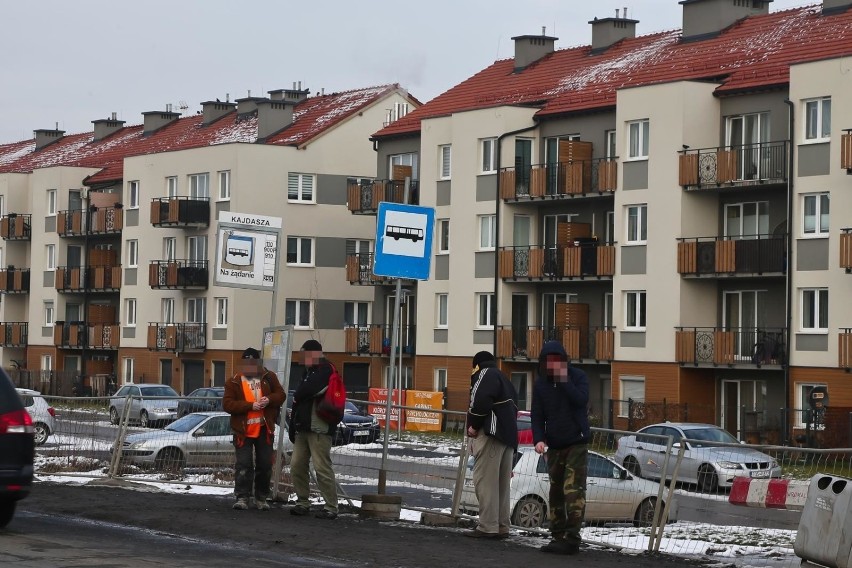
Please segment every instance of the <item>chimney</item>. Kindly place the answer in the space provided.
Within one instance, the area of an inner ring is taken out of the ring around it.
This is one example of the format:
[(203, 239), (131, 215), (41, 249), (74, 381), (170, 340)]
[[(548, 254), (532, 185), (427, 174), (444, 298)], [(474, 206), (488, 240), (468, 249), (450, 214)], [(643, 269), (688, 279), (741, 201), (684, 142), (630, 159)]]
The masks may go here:
[(271, 100), (276, 101), (283, 101), (295, 104), (307, 99), (311, 90), (307, 89), (301, 90), (301, 81), (297, 83), (295, 81), (291, 89), (280, 89), (268, 91)]
[(99, 119), (92, 121), (94, 128), (94, 134), (93, 141), (96, 142), (101, 140), (109, 136), (124, 127), (125, 121), (117, 120), (117, 113), (113, 112), (110, 118), (106, 119)]
[(35, 141), (35, 150), (37, 151), (47, 146), (60, 140), (66, 132), (58, 129), (58, 122), (54, 130), (40, 129), (34, 131)]
[(143, 136), (146, 136), (168, 125), (180, 117), (180, 113), (173, 112), (169, 103), (166, 111), (153, 111), (143, 112)]
[(238, 119), (243, 119), (257, 111), (257, 102), (267, 100), (265, 97), (251, 97), (249, 93), (248, 97), (236, 99)]
[(279, 100), (261, 99), (256, 102), (258, 121), (258, 132), (257, 134), (258, 142), (263, 142), (270, 136), (280, 131), (293, 123), (293, 116), (294, 104), (283, 100)]
[(214, 122), (223, 116), (235, 110), (237, 106), (236, 103), (226, 102), (217, 101), (207, 101), (201, 103), (203, 119), (202, 120), (202, 125), (206, 126)]
[(706, 39), (718, 36), (721, 31), (745, 17), (768, 14), (770, 0), (680, 0), (679, 4), (683, 5), (682, 41), (692, 41)]
[(544, 29), (541, 36), (528, 35), (511, 37), (515, 44), (514, 72), (520, 72), (528, 66), (553, 52), (555, 41), (559, 38), (544, 35)]
[(843, 12), (851, 6), (852, 6), (852, 0), (823, 0), (822, 5), (822, 14), (827, 15)]
[(596, 18), (592, 21), (588, 22), (592, 27), (592, 42), (591, 47), (593, 53), (599, 53), (621, 40), (635, 38), (637, 20), (627, 19), (627, 9), (625, 6), (623, 18), (621, 17), (617, 8), (615, 18), (606, 18), (600, 19)]

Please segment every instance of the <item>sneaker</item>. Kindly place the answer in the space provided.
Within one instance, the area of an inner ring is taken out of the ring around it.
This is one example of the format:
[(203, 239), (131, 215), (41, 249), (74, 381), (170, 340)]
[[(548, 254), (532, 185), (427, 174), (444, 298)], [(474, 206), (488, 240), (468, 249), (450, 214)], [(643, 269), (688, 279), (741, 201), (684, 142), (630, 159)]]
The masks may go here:
[(575, 555), (579, 553), (579, 546), (570, 544), (566, 541), (561, 539), (555, 539), (540, 548), (541, 552), (566, 555)]
[(256, 505), (257, 509), (262, 511), (266, 511), (270, 510), (270, 506), (266, 499), (264, 497), (263, 499), (257, 500), (256, 501)]
[(324, 509), (319, 512), (315, 514), (315, 518), (324, 519), (332, 520), (337, 518), (338, 514), (334, 512), (327, 509)]
[(302, 505), (294, 505), (290, 510), (290, 515), (300, 516), (304, 516), (308, 515), (310, 511), (309, 507)]
[(499, 539), (500, 537), (499, 533), (488, 533), (480, 530), (477, 528), (464, 531), (462, 535), (473, 538), (494, 539)]
[(248, 508), (248, 503), (246, 498), (238, 498), (234, 504), (233, 505), (233, 509), (238, 510), (247, 510)]

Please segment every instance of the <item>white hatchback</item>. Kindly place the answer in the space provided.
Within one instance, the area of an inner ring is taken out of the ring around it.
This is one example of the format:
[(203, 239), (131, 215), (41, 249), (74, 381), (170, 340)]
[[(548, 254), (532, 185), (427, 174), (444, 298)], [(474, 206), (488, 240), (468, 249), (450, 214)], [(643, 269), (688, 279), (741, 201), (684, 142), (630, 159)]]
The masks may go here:
[(54, 408), (48, 404), (39, 391), (21, 388), (16, 388), (17, 393), (21, 398), (27, 411), (31, 418), (34, 426), (35, 440), (35, 445), (43, 445), (56, 428), (56, 421)]

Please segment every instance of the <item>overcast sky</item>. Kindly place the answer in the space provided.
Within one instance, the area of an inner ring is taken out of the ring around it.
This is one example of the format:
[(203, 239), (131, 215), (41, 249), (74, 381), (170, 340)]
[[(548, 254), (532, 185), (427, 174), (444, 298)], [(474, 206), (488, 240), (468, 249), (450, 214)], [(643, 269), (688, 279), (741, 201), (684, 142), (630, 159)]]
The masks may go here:
[[(424, 103), (498, 60), (513, 57), (512, 36), (545, 33), (558, 37), (557, 49), (591, 43), (590, 19), (611, 16), (627, 7), (629, 18), (638, 20), (637, 35), (681, 28), (681, 7), (676, 0), (437, 0), (419, 3), (384, 0), (226, 0), (0, 0), (0, 79), (0, 144), (31, 138), (33, 130), (58, 127), (70, 134), (92, 130), (91, 121), (116, 114), (129, 125), (142, 123), (141, 112), (165, 109), (167, 104), (187, 115), (197, 113), (202, 101), (265, 95), (268, 90), (291, 87), (296, 80), (313, 93), (339, 91), (397, 82)], [(770, 12), (820, 3), (816, 1), (776, 0), (770, 4)]]

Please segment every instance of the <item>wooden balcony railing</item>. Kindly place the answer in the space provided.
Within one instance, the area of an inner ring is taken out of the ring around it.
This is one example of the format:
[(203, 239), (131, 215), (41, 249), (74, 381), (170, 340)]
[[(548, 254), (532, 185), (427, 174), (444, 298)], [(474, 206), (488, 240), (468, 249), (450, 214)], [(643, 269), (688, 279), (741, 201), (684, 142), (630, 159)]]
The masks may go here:
[[(350, 284), (363, 285), (387, 285), (395, 283), (396, 279), (373, 274), (372, 269), (374, 262), (374, 253), (347, 254), (346, 265), (346, 279)], [(403, 285), (407, 285), (412, 282), (407, 279), (403, 279)]]
[(208, 227), (210, 223), (210, 199), (205, 197), (176, 196), (172, 197), (156, 198), (152, 199), (150, 217), (152, 225), (159, 227)]
[(28, 343), (28, 322), (0, 322), (0, 346), (5, 347), (26, 347)]
[[(350, 179), (347, 184), (348, 208), (352, 213), (368, 213), (373, 214), (377, 211), (379, 202), (386, 202), (404, 204), (405, 180), (376, 180)], [(419, 185), (417, 180), (410, 180), (408, 204), (419, 204)]]
[(839, 348), (838, 352), (839, 362), (839, 367), (848, 370), (852, 369), (852, 328), (841, 328), (839, 335)]
[(62, 266), (56, 268), (55, 277), (55, 288), (61, 292), (112, 292), (117, 291), (121, 288), (122, 280), (122, 271), (121, 266), (95, 266), (73, 267)]
[(726, 237), (688, 238), (678, 239), (677, 260), (678, 272), (683, 275), (704, 276), (741, 274), (750, 276), (769, 273), (782, 274), (786, 272), (787, 257), (786, 250), (787, 236), (750, 235), (736, 238)]
[(787, 365), (787, 328), (748, 328), (680, 327), (676, 329), (676, 357), (679, 364), (723, 366), (747, 366), (760, 367), (764, 365)]
[(198, 352), (206, 350), (206, 323), (171, 323), (149, 322), (147, 344), (148, 349), (159, 351), (188, 352)]
[(505, 247), (499, 248), (499, 274), (503, 280), (555, 280), (581, 278), (611, 278), (615, 271), (615, 246), (611, 244), (599, 244), (591, 239), (576, 245), (562, 245), (546, 247), (540, 245)]
[(583, 360), (610, 361), (614, 360), (614, 329), (610, 327), (596, 327), (564, 326), (560, 327), (524, 326), (515, 328), (511, 326), (497, 326), (497, 358), (509, 359), (537, 360), (544, 342), (554, 340), (561, 342), (571, 360)]
[(54, 326), (54, 346), (67, 349), (76, 349), (115, 350), (119, 348), (120, 340), (120, 326), (117, 322), (113, 324), (105, 323), (96, 323), (92, 324), (78, 321), (73, 322), (57, 321)]
[(32, 227), (31, 214), (24, 214), (10, 213), (0, 218), (0, 237), (6, 240), (31, 240)]
[(845, 269), (847, 273), (852, 272), (852, 228), (845, 228), (841, 230), (840, 241), (840, 267)]
[(204, 260), (155, 260), (149, 264), (149, 286), (154, 289), (207, 289), (209, 285), (209, 278), (208, 261)]
[(9, 266), (5, 269), (0, 269), (0, 293), (11, 294), (24, 294), (29, 292), (30, 286), (30, 269), (26, 268), (24, 269), (16, 268), (13, 266)]
[(90, 234), (119, 234), (123, 229), (123, 207), (119, 204), (111, 207), (92, 207), (89, 211), (89, 228)]
[(679, 159), (679, 184), (686, 189), (704, 190), (730, 187), (786, 183), (788, 175), (788, 141), (777, 141), (735, 146), (731, 146), (681, 151)]
[(852, 129), (844, 129), (844, 133), (841, 137), (841, 167), (847, 170), (847, 174), (852, 173)]
[(501, 199), (508, 200), (556, 199), (597, 194), (612, 194), (617, 188), (617, 158), (606, 158), (602, 159), (582, 160), (533, 165), (525, 168), (508, 167), (501, 170), (499, 181)]
[[(365, 326), (349, 325), (344, 327), (345, 352), (353, 354), (375, 356), (389, 356), (391, 352), (391, 343), (392, 325), (380, 324), (370, 324)], [(406, 325), (399, 330), (401, 337), (398, 342), (399, 352), (403, 357), (416, 355), (415, 343), (416, 335), (416, 325)]]

